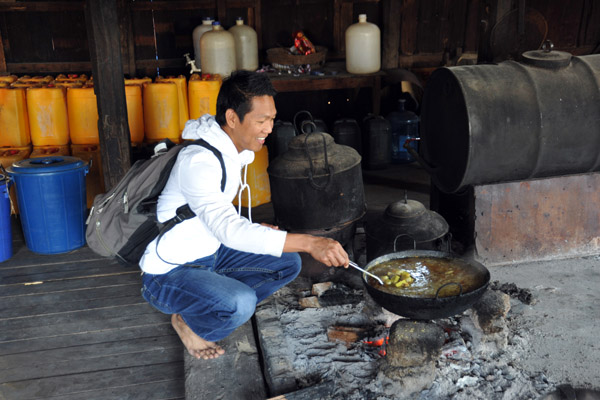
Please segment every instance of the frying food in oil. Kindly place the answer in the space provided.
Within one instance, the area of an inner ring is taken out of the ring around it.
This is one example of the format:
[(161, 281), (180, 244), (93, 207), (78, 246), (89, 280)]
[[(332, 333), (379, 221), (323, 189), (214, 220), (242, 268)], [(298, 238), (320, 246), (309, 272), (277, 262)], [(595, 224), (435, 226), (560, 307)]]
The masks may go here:
[[(437, 297), (457, 296), (461, 291), (465, 293), (481, 286), (483, 277), (474, 268), (463, 260), (431, 257), (407, 257), (409, 258), (393, 259), (371, 266), (368, 271), (380, 277), (384, 283), (383, 287), (374, 278), (368, 278), (367, 282), (376, 289), (396, 295), (414, 297), (435, 297), (437, 292)], [(444, 284), (446, 286), (439, 290)]]
[(385, 286), (392, 286), (398, 288), (406, 287), (413, 283), (414, 279), (407, 270), (403, 270), (398, 269), (390, 271), (386, 274), (380, 277), (384, 283)]

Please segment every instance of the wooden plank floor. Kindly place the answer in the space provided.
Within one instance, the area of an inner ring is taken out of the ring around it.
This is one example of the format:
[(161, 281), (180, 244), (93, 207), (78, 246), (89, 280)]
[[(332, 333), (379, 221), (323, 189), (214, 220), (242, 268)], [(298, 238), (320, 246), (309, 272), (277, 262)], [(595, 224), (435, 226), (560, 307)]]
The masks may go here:
[(15, 223), (12, 230), (15, 236), (13, 257), (0, 264), (0, 400), (52, 399), (72, 400), (87, 399), (181, 399), (185, 398), (183, 347), (171, 326), (169, 317), (152, 309), (140, 295), (141, 280), (139, 270), (123, 267), (116, 263), (96, 255), (86, 247), (65, 254), (40, 255), (30, 252), (23, 243), (19, 225)]

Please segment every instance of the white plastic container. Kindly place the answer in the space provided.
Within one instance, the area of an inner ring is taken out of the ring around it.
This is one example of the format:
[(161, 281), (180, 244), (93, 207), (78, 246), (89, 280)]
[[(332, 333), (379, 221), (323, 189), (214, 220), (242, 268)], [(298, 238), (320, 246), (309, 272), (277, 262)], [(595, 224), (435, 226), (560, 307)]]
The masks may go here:
[(201, 68), (203, 74), (218, 74), (224, 77), (230, 76), (231, 72), (236, 71), (235, 48), (235, 43), (233, 34), (223, 29), (219, 22), (215, 21), (212, 25), (212, 30), (203, 34), (200, 40)]
[(192, 35), (193, 37), (193, 42), (195, 63), (197, 68), (200, 68), (201, 64), (200, 53), (200, 40), (202, 35), (206, 32), (212, 30), (212, 25), (213, 19), (209, 17), (205, 17), (202, 21), (202, 24), (197, 26), (193, 31)]
[(366, 14), (360, 14), (358, 22), (349, 26), (345, 32), (346, 60), (346, 68), (349, 73), (356, 74), (363, 74), (374, 73), (380, 70), (381, 62), (381, 52), (380, 47), (381, 37), (380, 30), (377, 25), (367, 22), (367, 18)]
[(254, 71), (258, 69), (258, 56), (257, 33), (252, 27), (245, 25), (242, 18), (238, 17), (236, 20), (236, 25), (230, 28), (229, 31), (233, 34), (234, 38), (236, 55), (236, 68), (239, 70), (243, 70)]

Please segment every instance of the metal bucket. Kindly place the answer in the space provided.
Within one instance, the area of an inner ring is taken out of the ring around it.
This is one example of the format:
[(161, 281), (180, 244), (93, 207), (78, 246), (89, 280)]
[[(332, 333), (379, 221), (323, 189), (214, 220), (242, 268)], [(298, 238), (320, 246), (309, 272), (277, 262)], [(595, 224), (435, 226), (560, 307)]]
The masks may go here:
[(527, 52), (523, 54), (524, 63), (508, 61), (495, 65), (462, 66), (437, 69), (429, 79), (422, 104), (420, 161), (425, 165), (437, 187), (444, 192), (453, 193), (469, 185), (481, 184), (600, 171), (600, 68), (600, 55), (573, 57), (570, 53), (546, 50)]

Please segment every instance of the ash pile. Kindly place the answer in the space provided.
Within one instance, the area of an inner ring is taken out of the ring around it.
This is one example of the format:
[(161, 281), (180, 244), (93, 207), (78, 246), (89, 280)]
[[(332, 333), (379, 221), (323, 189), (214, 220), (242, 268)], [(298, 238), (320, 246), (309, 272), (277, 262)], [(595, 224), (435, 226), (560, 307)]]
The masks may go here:
[(283, 395), (291, 398), (400, 400), (405, 399), (433, 400), (460, 399), (539, 399), (556, 389), (557, 383), (551, 382), (541, 373), (530, 373), (520, 366), (519, 360), (531, 341), (528, 331), (519, 327), (519, 311), (534, 304), (535, 300), (530, 294), (515, 287), (501, 287), (493, 282), (484, 295), (473, 307), (459, 315), (432, 321), (422, 321), (407, 319), (391, 313), (377, 305), (364, 290), (360, 278), (350, 271), (339, 271), (330, 281), (313, 284), (306, 278), (301, 277), (259, 305), (255, 315), (266, 380), (271, 396)]

